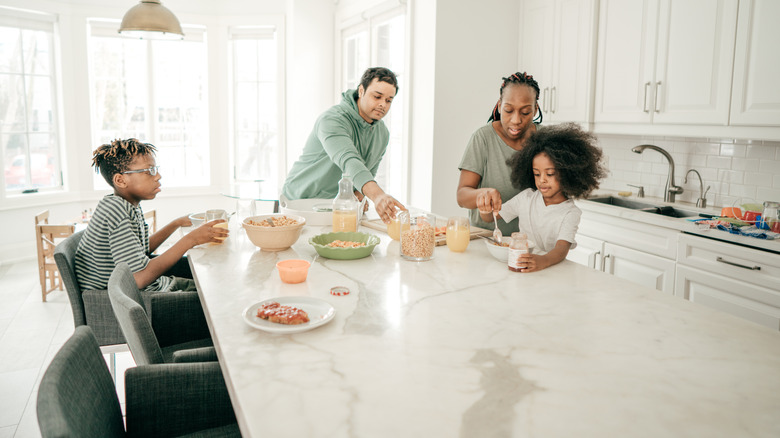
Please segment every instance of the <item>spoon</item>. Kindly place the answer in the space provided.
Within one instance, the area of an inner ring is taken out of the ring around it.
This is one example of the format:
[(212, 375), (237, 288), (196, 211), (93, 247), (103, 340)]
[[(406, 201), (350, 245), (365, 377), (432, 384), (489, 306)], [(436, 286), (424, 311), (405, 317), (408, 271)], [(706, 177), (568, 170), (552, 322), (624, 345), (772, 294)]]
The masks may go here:
[(267, 218), (266, 221), (271, 227), (275, 227), (275, 225), (272, 219), (271, 218)]
[(494, 209), (493, 213), (494, 221), (495, 228), (493, 232), (493, 238), (499, 245), (502, 241), (502, 237), (503, 237), (502, 233), (499, 229), (497, 223), (497, 213)]

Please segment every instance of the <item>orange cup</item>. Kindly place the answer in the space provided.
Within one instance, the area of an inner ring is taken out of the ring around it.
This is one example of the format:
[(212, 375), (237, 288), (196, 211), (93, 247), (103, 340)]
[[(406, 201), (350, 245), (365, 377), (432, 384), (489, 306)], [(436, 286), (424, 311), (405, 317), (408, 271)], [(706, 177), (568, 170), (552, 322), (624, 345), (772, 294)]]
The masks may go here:
[(742, 217), (742, 213), (740, 208), (736, 207), (723, 207), (721, 211), (721, 217), (743, 218)]
[(306, 260), (295, 259), (281, 260), (276, 264), (281, 280), (286, 283), (293, 284), (304, 282), (307, 277), (308, 270), (310, 266), (310, 262)]

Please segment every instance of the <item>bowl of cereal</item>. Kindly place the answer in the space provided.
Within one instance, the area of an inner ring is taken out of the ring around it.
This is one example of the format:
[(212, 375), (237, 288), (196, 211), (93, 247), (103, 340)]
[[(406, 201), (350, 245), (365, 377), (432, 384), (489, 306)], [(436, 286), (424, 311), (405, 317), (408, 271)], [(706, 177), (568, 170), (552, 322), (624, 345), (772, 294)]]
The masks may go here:
[(265, 215), (253, 216), (245, 218), (242, 223), (243, 228), (245, 229), (248, 237), (252, 243), (266, 251), (279, 251), (287, 249), (297, 241), (301, 234), (306, 221), (304, 217), (288, 214), (267, 214)]
[(373, 250), (380, 241), (379, 237), (372, 234), (358, 232), (332, 232), (315, 236), (309, 239), (309, 243), (313, 246), (319, 255), (326, 258), (342, 260), (352, 260), (367, 257)]

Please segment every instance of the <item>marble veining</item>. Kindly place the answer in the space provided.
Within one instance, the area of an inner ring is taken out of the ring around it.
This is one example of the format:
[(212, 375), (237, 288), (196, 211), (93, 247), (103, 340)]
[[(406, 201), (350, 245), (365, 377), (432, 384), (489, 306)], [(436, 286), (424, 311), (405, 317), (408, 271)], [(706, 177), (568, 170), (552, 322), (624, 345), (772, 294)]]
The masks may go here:
[[(780, 436), (780, 400), (780, 334), (769, 329), (569, 262), (532, 274), (515, 274), (490, 256), (481, 241), (472, 241), (465, 253), (450, 253), (445, 246), (437, 247), (432, 262), (412, 262), (401, 259), (398, 245), (383, 233), (368, 230), (382, 239), (370, 257), (349, 262), (319, 258), (307, 239), (329, 228), (307, 228), (292, 249), (273, 254), (255, 248), (237, 228), (223, 244), (192, 249), (189, 256), (243, 436), (372, 437), (421, 436), (501, 437), (520, 436), (648, 436)], [(289, 335), (269, 334), (246, 325), (241, 316), (244, 308), (262, 299), (297, 295), (321, 298), (335, 307), (337, 314), (330, 323), (310, 331)], [(295, 285), (281, 284), (274, 263), (287, 257), (312, 260), (307, 282)], [(352, 293), (341, 297), (329, 295), (332, 286), (347, 286)]]

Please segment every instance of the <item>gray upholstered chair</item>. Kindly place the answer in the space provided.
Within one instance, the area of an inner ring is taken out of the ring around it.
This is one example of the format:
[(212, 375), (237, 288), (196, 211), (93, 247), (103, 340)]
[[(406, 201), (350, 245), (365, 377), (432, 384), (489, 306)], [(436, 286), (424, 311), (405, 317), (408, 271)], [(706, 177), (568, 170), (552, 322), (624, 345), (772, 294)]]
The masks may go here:
[(107, 290), (88, 290), (82, 291), (75, 273), (75, 254), (84, 232), (83, 230), (73, 234), (58, 244), (55, 249), (54, 258), (68, 294), (74, 320), (75, 327), (86, 325), (91, 327), (100, 346), (104, 346), (120, 344), (125, 344), (125, 340), (114, 314), (108, 296)]
[(139, 366), (128, 370), (125, 375), (126, 411), (126, 431), (116, 391), (95, 337), (89, 327), (79, 326), (54, 357), (42, 378), (37, 397), (37, 415), (42, 437), (148, 437), (197, 436), (241, 437), (220, 368), (217, 362), (152, 365)]
[(108, 295), (115, 314), (136, 364), (140, 365), (181, 362), (216, 361), (217, 358), (199, 299), (196, 292), (167, 292), (150, 295), (150, 318), (144, 309), (143, 300), (132, 273), (128, 265), (122, 261), (115, 268), (109, 280)]

